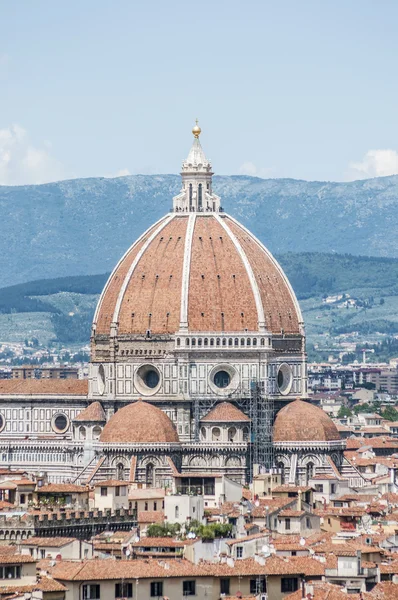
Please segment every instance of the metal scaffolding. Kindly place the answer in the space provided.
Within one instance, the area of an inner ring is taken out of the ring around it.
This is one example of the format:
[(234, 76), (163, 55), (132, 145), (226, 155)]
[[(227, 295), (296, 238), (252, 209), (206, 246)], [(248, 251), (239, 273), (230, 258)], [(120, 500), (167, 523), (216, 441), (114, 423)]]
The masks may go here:
[(245, 393), (241, 390), (234, 392), (223, 398), (216, 396), (204, 396), (200, 394), (192, 394), (193, 403), (194, 437), (195, 441), (200, 441), (200, 421), (217, 403), (228, 401), (237, 405), (251, 420), (248, 461), (249, 481), (251, 481), (255, 472), (265, 472), (274, 466), (274, 456), (272, 440), (272, 433), (275, 408), (272, 396), (268, 395), (265, 382), (261, 382), (256, 379), (250, 382), (250, 390)]

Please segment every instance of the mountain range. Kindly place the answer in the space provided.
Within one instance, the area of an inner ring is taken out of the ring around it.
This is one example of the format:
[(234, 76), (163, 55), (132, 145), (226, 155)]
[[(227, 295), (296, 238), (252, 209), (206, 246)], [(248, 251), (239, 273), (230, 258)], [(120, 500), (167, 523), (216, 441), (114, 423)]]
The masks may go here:
[[(180, 177), (176, 175), (136, 175), (111, 179), (103, 178), (80, 179), (32, 186), (0, 186), (0, 256), (0, 287), (38, 279), (92, 274), (110, 271), (124, 252), (145, 229), (171, 208), (172, 197), (180, 190)], [(394, 176), (344, 183), (309, 182), (289, 179), (262, 179), (245, 176), (220, 176), (214, 178), (214, 190), (221, 196), (223, 207), (257, 235), (273, 253), (300, 252), (323, 252), (384, 257), (398, 257), (398, 177)]]

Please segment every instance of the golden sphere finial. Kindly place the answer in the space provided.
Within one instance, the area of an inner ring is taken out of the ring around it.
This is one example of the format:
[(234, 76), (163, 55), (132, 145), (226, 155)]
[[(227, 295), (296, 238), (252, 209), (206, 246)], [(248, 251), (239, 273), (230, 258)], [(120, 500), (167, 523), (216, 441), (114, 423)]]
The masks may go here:
[(193, 127), (192, 132), (195, 138), (199, 138), (201, 131), (201, 129), (198, 124), (198, 119), (196, 119), (196, 125)]

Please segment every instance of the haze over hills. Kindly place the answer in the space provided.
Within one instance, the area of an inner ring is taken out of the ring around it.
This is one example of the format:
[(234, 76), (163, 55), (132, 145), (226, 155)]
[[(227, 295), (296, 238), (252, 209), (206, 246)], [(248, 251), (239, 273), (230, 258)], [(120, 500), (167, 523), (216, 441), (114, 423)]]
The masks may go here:
[[(102, 178), (80, 179), (35, 186), (0, 187), (0, 253), (3, 258), (0, 265), (0, 286), (4, 287), (21, 282), (72, 275), (85, 275), (110, 271), (132, 242), (151, 224), (170, 209), (172, 196), (180, 190), (180, 177), (176, 175), (136, 175), (111, 179)], [(346, 183), (309, 182), (287, 179), (266, 180), (244, 176), (222, 176), (214, 178), (214, 189), (221, 197), (225, 210), (237, 218), (265, 243), (273, 253), (299, 252), (331, 252), (392, 257), (398, 257), (398, 175)]]
[[(378, 332), (376, 338), (381, 339), (380, 333), (390, 337), (398, 333), (398, 259), (315, 253), (288, 253), (277, 256), (292, 284), (301, 304), (309, 342), (308, 347), (317, 342), (324, 346), (324, 335), (354, 334), (353, 339), (359, 342)], [(107, 274), (87, 276), (80, 276), (34, 281), (0, 289), (0, 342), (22, 342), (26, 339), (37, 338), (40, 343), (48, 345), (52, 340), (63, 344), (85, 344), (89, 342), (90, 328), (96, 304), (107, 278)], [(353, 305), (345, 306), (344, 299), (328, 304), (324, 302), (324, 297), (332, 294), (348, 294)]]

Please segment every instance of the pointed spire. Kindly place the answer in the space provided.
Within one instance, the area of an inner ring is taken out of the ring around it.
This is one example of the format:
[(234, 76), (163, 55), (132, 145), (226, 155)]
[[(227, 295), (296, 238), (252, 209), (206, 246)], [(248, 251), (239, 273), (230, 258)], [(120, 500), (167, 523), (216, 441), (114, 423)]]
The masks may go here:
[(196, 118), (196, 124), (192, 130), (194, 139), (190, 150), (187, 159), (183, 161), (181, 174), (183, 186), (179, 195), (173, 198), (173, 209), (178, 212), (212, 212), (220, 210), (220, 198), (212, 193), (212, 175), (213, 175), (211, 162), (207, 159), (201, 145), (199, 138), (201, 131)]

